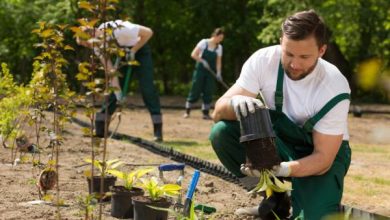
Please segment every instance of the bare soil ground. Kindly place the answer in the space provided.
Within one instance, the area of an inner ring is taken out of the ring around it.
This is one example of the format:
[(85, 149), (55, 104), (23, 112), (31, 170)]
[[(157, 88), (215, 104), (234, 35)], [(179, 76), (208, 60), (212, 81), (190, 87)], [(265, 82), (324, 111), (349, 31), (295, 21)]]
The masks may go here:
[[(342, 203), (364, 210), (390, 216), (390, 142), (390, 115), (363, 115), (362, 118), (349, 117), (349, 122), (353, 155), (353, 160), (345, 182), (345, 191)], [(0, 219), (56, 219), (55, 212), (56, 208), (50, 205), (32, 205), (27, 203), (38, 199), (38, 193), (35, 185), (32, 180), (37, 179), (38, 172), (31, 167), (31, 155), (28, 155), (29, 161), (11, 167), (11, 151), (7, 149), (0, 149)], [(74, 123), (66, 126), (65, 141), (61, 147), (60, 158), (60, 196), (67, 206), (60, 208), (62, 219), (84, 219), (78, 201), (78, 197), (87, 195), (87, 182), (83, 174), (87, 166), (77, 166), (84, 163), (84, 159), (90, 157), (89, 138), (83, 136), (80, 127)], [(199, 109), (194, 110), (189, 119), (182, 119), (183, 110), (163, 109), (164, 119), (164, 144), (173, 146), (186, 153), (190, 153), (211, 161), (219, 163), (214, 154), (208, 141), (208, 135), (213, 122), (201, 119), (201, 114)], [(254, 198), (247, 194), (245, 190), (236, 185), (202, 172), (195, 196), (197, 202), (211, 205), (217, 208), (218, 214), (215, 219), (253, 219), (251, 218), (239, 218), (233, 214), (235, 209), (245, 206), (258, 204), (260, 197)], [(108, 143), (108, 159), (118, 158), (127, 163), (140, 164), (156, 164), (172, 162), (168, 159), (151, 153), (132, 144), (110, 139)], [(118, 132), (151, 140), (153, 127), (148, 112), (142, 108), (130, 108), (123, 112), (122, 120)], [(182, 187), (186, 188), (193, 172), (192, 168), (187, 166), (185, 170), (185, 179)], [(184, 106), (184, 99), (163, 100), (167, 105)], [(104, 219), (116, 219), (110, 216), (110, 203), (105, 203), (103, 209)], [(45, 148), (40, 155), (42, 162), (47, 163), (51, 149)], [(129, 171), (135, 168), (135, 166), (125, 166), (120, 169)], [(171, 172), (169, 177), (174, 182), (177, 173)], [(142, 103), (139, 99), (135, 99), (134, 104)], [(86, 119), (80, 112), (78, 116), (84, 120)], [(49, 192), (55, 196), (55, 191)], [(47, 142), (45, 137), (44, 147)]]

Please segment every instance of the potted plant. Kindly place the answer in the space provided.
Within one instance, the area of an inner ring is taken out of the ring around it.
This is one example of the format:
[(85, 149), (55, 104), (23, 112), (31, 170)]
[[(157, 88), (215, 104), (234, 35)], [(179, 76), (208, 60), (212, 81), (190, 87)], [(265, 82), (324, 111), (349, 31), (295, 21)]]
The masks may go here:
[(174, 184), (160, 184), (156, 177), (152, 177), (149, 179), (145, 179), (141, 178), (141, 184), (138, 185), (148, 194), (143, 196), (136, 196), (132, 198), (134, 207), (134, 220), (153, 220), (157, 219), (162, 220), (166, 220), (168, 217), (168, 212), (163, 210), (159, 210), (151, 207), (168, 208), (171, 204), (165, 196), (172, 197), (178, 196), (180, 194), (181, 186)]
[(132, 171), (129, 173), (122, 172), (117, 170), (112, 170), (106, 171), (119, 179), (123, 180), (124, 184), (123, 186), (111, 186), (111, 216), (118, 218), (133, 218), (133, 212), (132, 197), (141, 195), (145, 194), (143, 188), (135, 187), (135, 185), (140, 178), (154, 169), (155, 168), (146, 168), (144, 169), (139, 169)]
[[(199, 204), (195, 206), (195, 205), (194, 201), (190, 206), (189, 211), (189, 215), (184, 214), (182, 209), (168, 208), (151, 207), (151, 208), (159, 210), (166, 211), (172, 216), (174, 216), (174, 219), (177, 220), (212, 220), (216, 219), (217, 214), (215, 213), (216, 209), (213, 207), (200, 204)], [(207, 214), (213, 214), (211, 215), (205, 215)]]
[[(120, 159), (114, 159), (106, 161), (101, 161), (96, 159), (94, 160), (89, 159), (85, 159), (86, 162), (91, 163), (97, 168), (99, 172), (95, 175), (92, 176), (91, 171), (92, 170), (88, 170), (84, 171), (84, 173), (87, 178), (88, 183), (89, 193), (95, 193), (97, 198), (101, 199), (104, 201), (108, 201), (109, 197), (105, 193), (108, 192), (110, 187), (115, 185), (115, 184), (117, 177), (108, 174), (124, 163), (118, 160)], [(103, 187), (101, 192), (101, 184), (103, 182)], [(101, 180), (102, 178), (103, 180), (102, 182)]]

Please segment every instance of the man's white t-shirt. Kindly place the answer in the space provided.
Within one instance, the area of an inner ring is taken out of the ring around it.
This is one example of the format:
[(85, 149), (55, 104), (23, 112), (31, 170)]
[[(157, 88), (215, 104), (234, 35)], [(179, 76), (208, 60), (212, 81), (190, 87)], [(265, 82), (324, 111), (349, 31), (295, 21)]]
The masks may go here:
[(216, 50), (215, 49), (215, 48), (210, 49), (210, 47), (208, 47), (208, 43), (209, 39), (201, 39), (203, 40), (199, 41), (197, 45), (195, 46), (199, 48), (201, 53), (200, 53), (201, 55), (206, 48), (207, 46), (208, 51), (213, 51), (215, 50), (217, 54), (217, 56), (222, 56), (223, 50), (223, 48), (221, 44), (218, 44), (218, 46)]
[[(284, 73), (283, 92), (283, 107), (282, 111), (288, 116), (288, 118), (301, 127), (309, 119), (319, 112), (326, 103), (336, 96), (342, 93), (350, 93), (349, 85), (347, 80), (335, 66), (320, 58), (313, 72), (308, 75), (304, 78), (296, 81), (292, 80)], [(275, 109), (275, 104), (274, 100), (275, 94), (279, 63), (281, 58), (281, 49), (280, 45), (276, 45), (258, 50), (246, 61), (242, 69), (240, 76), (235, 83), (252, 93), (257, 94), (260, 92), (263, 94), (266, 104), (271, 109)], [(324, 134), (333, 135), (338, 135), (343, 134), (343, 140), (349, 140), (347, 120), (350, 100), (343, 100), (335, 106), (320, 120), (314, 125), (314, 130)]]
[(103, 29), (105, 27), (109, 27), (113, 28), (113, 34), (117, 42), (120, 46), (126, 47), (130, 47), (135, 45), (139, 40), (139, 34), (140, 26), (136, 24), (134, 24), (128, 21), (116, 20), (115, 21), (111, 21), (104, 23), (99, 26), (99, 29)]

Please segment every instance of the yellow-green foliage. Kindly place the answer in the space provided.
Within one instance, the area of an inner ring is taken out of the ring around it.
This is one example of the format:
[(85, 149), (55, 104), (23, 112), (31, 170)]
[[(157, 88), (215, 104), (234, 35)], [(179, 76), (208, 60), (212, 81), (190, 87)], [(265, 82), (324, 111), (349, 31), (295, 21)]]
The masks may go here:
[(290, 190), (291, 190), (290, 186), (283, 182), (278, 179), (271, 171), (267, 170), (261, 170), (260, 173), (260, 178), (259, 182), (254, 189), (249, 192), (250, 193), (260, 192), (265, 191), (266, 193), (267, 198), (272, 195), (273, 192), (284, 192)]
[(106, 171), (110, 174), (111, 174), (124, 181), (124, 187), (129, 190), (131, 190), (140, 178), (146, 174), (154, 170), (156, 168), (145, 168), (143, 169), (139, 169), (132, 171), (128, 173), (122, 172), (118, 170), (113, 170), (113, 169)]
[[(66, 51), (74, 50), (72, 47), (64, 43), (64, 32), (66, 28), (66, 25), (55, 25), (44, 22), (39, 22), (39, 28), (33, 30), (32, 32), (40, 36), (41, 42), (35, 45), (37, 48), (41, 49), (41, 53), (35, 57), (33, 76), (30, 85), (34, 102), (33, 105), (35, 109), (41, 112), (47, 108), (53, 108), (55, 116), (53, 122), (55, 135), (51, 135), (51, 140), (60, 143), (61, 140), (60, 133), (65, 123), (69, 120), (73, 113), (72, 109), (73, 105), (72, 99), (74, 98), (75, 93), (69, 89), (66, 80), (66, 76), (63, 71), (68, 64), (68, 61), (64, 58), (63, 54)], [(33, 116), (37, 117), (37, 113)], [(56, 137), (55, 141), (52, 137)]]
[[(98, 168), (99, 172), (99, 175), (106, 175), (110, 173), (108, 172), (111, 172), (124, 163), (118, 160), (120, 159), (114, 159), (106, 161), (95, 160), (92, 162), (92, 160), (90, 159), (85, 159), (86, 162), (91, 163), (93, 163), (94, 166), (94, 167)], [(92, 176), (90, 170), (87, 170), (83, 173), (88, 177)]]
[(0, 80), (0, 89), (3, 93), (4, 96), (0, 99), (0, 133), (3, 137), (3, 141), (5, 141), (9, 138), (15, 138), (19, 131), (20, 125), (25, 122), (25, 119), (28, 111), (28, 107), (31, 102), (31, 97), (28, 89), (22, 86), (17, 86), (13, 81), (13, 77), (9, 72), (6, 65), (2, 63), (2, 69), (4, 80), (8, 85), (3, 85), (3, 79)]
[(138, 185), (145, 190), (153, 201), (159, 200), (162, 196), (166, 196), (173, 197), (179, 195), (181, 188), (182, 187), (176, 184), (165, 184), (161, 185), (156, 177), (152, 177), (149, 179), (145, 179), (141, 178), (141, 184)]
[(6, 63), (1, 63), (0, 79), (0, 99), (3, 97), (5, 97), (15, 92), (17, 87), (14, 81), (13, 76), (10, 72)]

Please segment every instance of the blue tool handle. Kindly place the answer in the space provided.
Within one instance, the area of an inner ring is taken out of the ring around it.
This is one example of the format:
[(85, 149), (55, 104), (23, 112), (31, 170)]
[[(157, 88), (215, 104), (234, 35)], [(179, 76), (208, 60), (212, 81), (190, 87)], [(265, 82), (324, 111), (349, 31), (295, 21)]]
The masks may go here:
[(197, 185), (200, 175), (200, 174), (199, 170), (195, 170), (194, 175), (193, 173), (192, 179), (188, 188), (187, 195), (186, 193), (186, 198), (192, 200), (193, 195)]
[(181, 163), (177, 164), (163, 164), (159, 165), (159, 171), (167, 171), (180, 170), (184, 170), (185, 166), (185, 164), (184, 163)]

